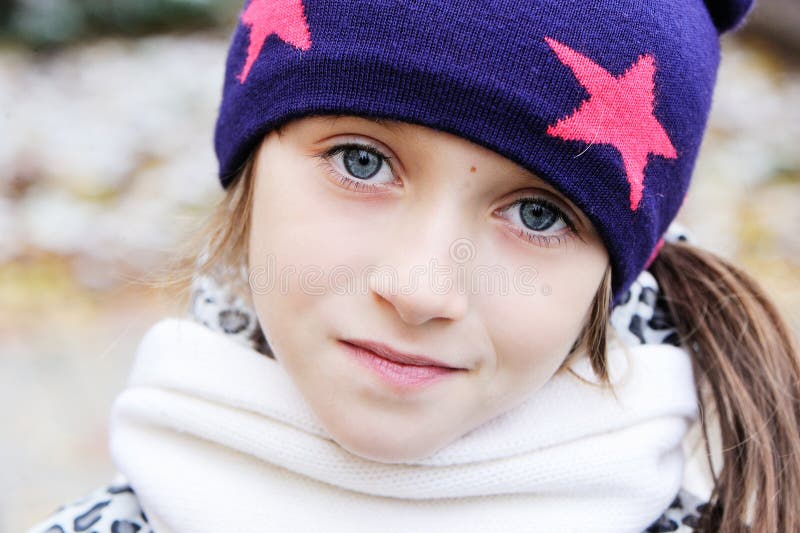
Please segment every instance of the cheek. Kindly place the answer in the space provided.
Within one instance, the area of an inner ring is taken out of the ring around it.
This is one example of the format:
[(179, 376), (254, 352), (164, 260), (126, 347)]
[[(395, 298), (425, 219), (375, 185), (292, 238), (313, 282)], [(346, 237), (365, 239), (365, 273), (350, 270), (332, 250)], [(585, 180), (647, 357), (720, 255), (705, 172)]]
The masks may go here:
[(303, 331), (318, 330), (335, 312), (337, 297), (331, 289), (353, 291), (360, 280), (357, 275), (371, 250), (378, 247), (369, 230), (386, 226), (375, 220), (375, 211), (345, 200), (327, 185), (314, 167), (308, 168), (296, 161), (281, 162), (281, 153), (271, 153), (270, 164), (261, 166), (253, 201), (248, 260), (254, 304), (263, 329), (277, 353), (297, 353), (302, 339), (284, 338), (296, 331), (300, 337)]
[(259, 169), (252, 207), (248, 259), (251, 292), (256, 313), (263, 330), (276, 354), (296, 353), (302, 340), (291, 333), (314, 327), (313, 313), (307, 312), (314, 304), (314, 290), (304, 290), (303, 286), (314, 287), (314, 272), (319, 270), (319, 245), (314, 240), (319, 233), (321, 224), (317, 217), (309, 215), (309, 204), (302, 193), (302, 177), (292, 165), (282, 164), (280, 151), (265, 153), (263, 160), (269, 161), (269, 165), (262, 164)]
[[(354, 201), (329, 181), (315, 165), (310, 163), (297, 163), (281, 165), (279, 161), (267, 168), (255, 194), (251, 235), (251, 262), (257, 262), (272, 253), (280, 264), (309, 272), (315, 268), (328, 272), (335, 267), (341, 268), (359, 263), (360, 250), (370, 250), (385, 227), (386, 210), (372, 202)], [(281, 170), (288, 177), (282, 179)]]
[(497, 373), (506, 385), (530, 393), (542, 386), (558, 369), (584, 326), (590, 308), (603, 275), (606, 262), (601, 248), (583, 253), (580, 258), (568, 255), (548, 261), (538, 261), (537, 276), (534, 284), (536, 294), (523, 294), (511, 290), (508, 295), (489, 295), (483, 304), (487, 310), (483, 312), (497, 355)]
[(488, 308), (487, 319), (487, 326), (492, 338), (496, 356), (496, 375), (502, 379), (501, 383), (513, 388), (522, 387), (524, 391), (531, 392), (539, 387), (550, 378), (560, 365), (573, 342), (579, 330), (581, 323), (574, 308), (564, 309), (546, 296), (538, 294), (496, 298), (504, 301), (496, 301)]

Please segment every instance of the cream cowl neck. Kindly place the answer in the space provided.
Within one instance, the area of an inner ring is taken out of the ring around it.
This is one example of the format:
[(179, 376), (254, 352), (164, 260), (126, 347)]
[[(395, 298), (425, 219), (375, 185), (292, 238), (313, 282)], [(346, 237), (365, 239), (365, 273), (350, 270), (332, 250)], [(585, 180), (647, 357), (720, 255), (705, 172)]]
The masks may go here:
[[(110, 423), (110, 448), (115, 465), (129, 481), (156, 533), (378, 532), (643, 532), (669, 505), (681, 487), (684, 463), (681, 441), (698, 414), (690, 358), (684, 350), (670, 344), (633, 344), (615, 340), (609, 347), (609, 367), (616, 394), (581, 381), (567, 372), (559, 373), (519, 406), (489, 421), (424, 459), (392, 464), (370, 461), (347, 452), (323, 429), (279, 363), (199, 323), (183, 318), (165, 318), (151, 327), (139, 344), (128, 385), (114, 402)], [(597, 382), (585, 356), (571, 366), (584, 379)]]

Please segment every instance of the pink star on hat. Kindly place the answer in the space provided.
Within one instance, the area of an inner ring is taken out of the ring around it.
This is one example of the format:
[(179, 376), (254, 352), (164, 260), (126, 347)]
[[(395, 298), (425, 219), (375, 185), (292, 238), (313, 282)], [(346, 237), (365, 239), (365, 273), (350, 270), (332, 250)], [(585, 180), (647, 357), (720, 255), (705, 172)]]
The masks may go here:
[(546, 41), (562, 63), (570, 68), (580, 83), (590, 93), (590, 98), (586, 100), (569, 116), (548, 127), (547, 134), (567, 140), (575, 140), (612, 145), (620, 152), (630, 188), (630, 208), (633, 212), (638, 208), (644, 187), (644, 173), (649, 153), (672, 159), (677, 158), (677, 153), (666, 132), (653, 113), (655, 60), (650, 54), (642, 55), (618, 78), (587, 57), (553, 39), (545, 37)]
[(252, 67), (260, 54), (266, 40), (268, 36), (274, 33), (282, 40), (302, 50), (308, 50), (312, 44), (310, 33), (304, 13), (304, 7), (301, 0), (252, 0), (242, 15), (241, 19), (243, 23), (250, 28), (248, 55), (244, 66), (237, 78), (241, 84), (245, 82)]

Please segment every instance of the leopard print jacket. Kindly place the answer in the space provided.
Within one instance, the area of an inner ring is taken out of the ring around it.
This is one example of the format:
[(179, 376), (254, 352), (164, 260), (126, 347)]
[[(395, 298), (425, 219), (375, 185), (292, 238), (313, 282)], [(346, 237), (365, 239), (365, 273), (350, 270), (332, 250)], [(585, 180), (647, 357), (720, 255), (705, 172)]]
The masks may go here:
[[(73, 532), (148, 533), (152, 529), (134, 491), (123, 476), (119, 475), (108, 486), (100, 488), (80, 499), (58, 509), (48, 518), (27, 533), (69, 533)], [(195, 280), (192, 292), (192, 302), (189, 317), (214, 330), (230, 336), (235, 341), (251, 347), (268, 357), (274, 357), (258, 325), (255, 312), (242, 300), (207, 276)], [(611, 320), (615, 331), (629, 343), (665, 343), (678, 345), (678, 339), (664, 302), (659, 298), (658, 285), (649, 271), (644, 270), (612, 313)], [(669, 507), (645, 532), (670, 532), (687, 533), (694, 532), (706, 502), (682, 488)], [(688, 240), (685, 229), (673, 223), (666, 236), (667, 240)]]
[[(133, 490), (123, 477), (117, 476), (108, 486), (96, 490), (84, 497), (68, 505), (61, 507), (46, 520), (34, 528), (30, 529), (28, 533), (70, 533), (74, 532), (113, 533), (154, 533), (139, 503)], [(692, 532), (702, 510), (703, 503), (690, 493), (681, 490), (667, 510), (650, 526), (644, 531), (649, 532), (672, 532), (685, 533)]]

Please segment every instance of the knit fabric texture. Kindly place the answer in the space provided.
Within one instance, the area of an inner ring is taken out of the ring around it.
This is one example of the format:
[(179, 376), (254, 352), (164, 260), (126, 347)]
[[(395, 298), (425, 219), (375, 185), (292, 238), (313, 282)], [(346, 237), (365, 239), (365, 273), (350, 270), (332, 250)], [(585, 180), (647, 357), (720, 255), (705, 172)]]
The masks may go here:
[(459, 135), (509, 158), (554, 186), (588, 216), (604, 241), (612, 264), (613, 307), (657, 252), (664, 233), (683, 203), (706, 125), (720, 57), (719, 34), (740, 26), (752, 6), (752, 0), (688, 0), (684, 2), (625, 0), (425, 0), (251, 0), (245, 3), (230, 45), (215, 137), (220, 182), (225, 189), (269, 130), (300, 116), (326, 114), (371, 116), (414, 123)]

